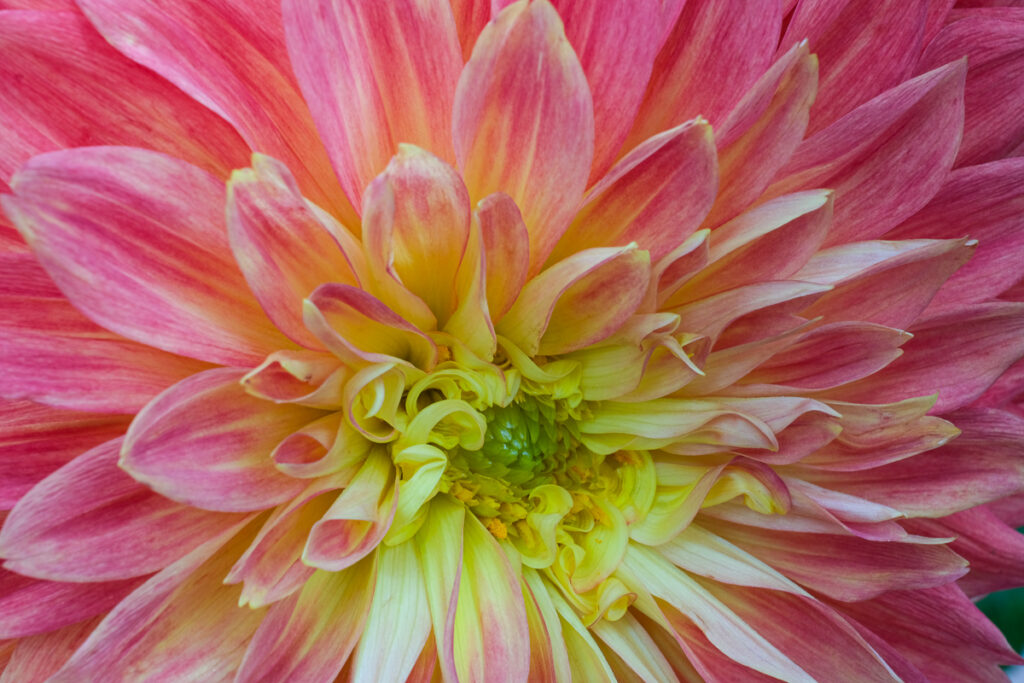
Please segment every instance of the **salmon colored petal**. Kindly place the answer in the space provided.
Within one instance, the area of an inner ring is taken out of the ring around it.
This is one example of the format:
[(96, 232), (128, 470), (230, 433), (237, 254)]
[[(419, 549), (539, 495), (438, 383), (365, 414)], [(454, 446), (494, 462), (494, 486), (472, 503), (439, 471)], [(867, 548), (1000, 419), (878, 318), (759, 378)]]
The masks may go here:
[(358, 286), (362, 254), (359, 245), (347, 230), (327, 215), (317, 213), (303, 198), (294, 178), (285, 166), (273, 158), (255, 154), (252, 159), (252, 168), (234, 171), (228, 184), (227, 205), (227, 227), (233, 253), (252, 291), (271, 320), (295, 342), (316, 349), (320, 344), (302, 324), (302, 302), (318, 285), (328, 281)]
[(374, 550), (390, 527), (398, 497), (393, 465), (384, 453), (378, 450), (368, 456), (360, 469), (319, 521), (312, 526), (302, 555), (303, 563), (335, 573), (353, 565)]
[(628, 245), (631, 241), (650, 252), (652, 261), (657, 261), (677, 247), (698, 228), (713, 203), (717, 187), (717, 164), (712, 132), (706, 121), (698, 119), (645, 140), (614, 166), (588, 193), (586, 201), (551, 255), (551, 261), (561, 260), (585, 248)]
[(161, 569), (237, 522), (240, 516), (207, 512), (176, 503), (154, 493), (119, 469), (117, 464), (122, 440), (116, 439), (99, 446), (78, 457), (39, 483), (21, 499), (10, 513), (0, 533), (0, 556), (6, 559), (3, 567), (22, 574), (52, 580), (97, 582), (124, 579), (151, 573)]
[(265, 616), (265, 609), (238, 609), (239, 588), (222, 586), (223, 577), (252, 536), (251, 531), (238, 532), (245, 522), (232, 527), (150, 578), (117, 604), (89, 636), (60, 671), (49, 680), (53, 683), (72, 683), (107, 679), (112, 671), (142, 671), (153, 680), (222, 680), (232, 678), (240, 665), (244, 649)]
[(168, 351), (223, 364), (249, 364), (275, 349), (290, 345), (266, 320), (229, 255), (224, 221), (224, 188), (220, 181), (196, 167), (164, 155), (135, 148), (99, 147), (55, 152), (33, 158), (11, 181), (16, 195), (3, 197), (4, 208), (32, 247), (37, 257), (75, 307), (103, 326), (129, 338)]
[(378, 562), (376, 584), (364, 629), (358, 645), (353, 655), (351, 679), (354, 683), (374, 683), (378, 681), (401, 681), (406, 679), (412, 671), (430, 635), (431, 621), (423, 579), (413, 542), (406, 542), (393, 547), (383, 545), (378, 552)]
[(729, 522), (706, 520), (704, 526), (765, 562), (796, 582), (812, 590), (841, 601), (850, 601), (871, 599), (889, 590), (916, 590), (945, 584), (967, 573), (966, 562), (945, 546), (915, 542), (871, 541), (851, 536), (821, 533), (807, 534), (744, 526)]
[(787, 681), (810, 683), (814, 680), (796, 664), (719, 601), (694, 579), (676, 569), (652, 550), (632, 545), (623, 565), (635, 575), (644, 577), (644, 582), (653, 595), (660, 598), (698, 625), (708, 639), (724, 654), (735, 661), (759, 671)]
[(376, 557), (369, 557), (361, 564), (342, 572), (317, 571), (299, 593), (270, 607), (249, 644), (243, 663), (234, 680), (241, 682), (290, 680), (329, 683), (339, 674), (359, 639), (374, 597), (373, 587), (376, 571)]
[(16, 644), (9, 663), (0, 670), (8, 680), (26, 683), (43, 683), (63, 665), (99, 622), (98, 617), (60, 628), (56, 630), (11, 641)]
[[(892, 670), (850, 624), (828, 606), (808, 596), (791, 595), (783, 592), (753, 588), (723, 586), (710, 582), (703, 582), (704, 586), (748, 624), (764, 636), (817, 681), (850, 680), (881, 683), (895, 682), (900, 680)], [(813, 639), (806, 637), (806, 633), (814, 633)], [(823, 650), (829, 652), (829, 656), (822, 656)]]
[(345, 483), (328, 477), (326, 483), (317, 482), (286, 505), (280, 506), (273, 511), (249, 546), (224, 578), (226, 584), (243, 583), (239, 603), (240, 607), (260, 608), (287, 597), (302, 587), (313, 574), (316, 569), (301, 562), (301, 554), (312, 525), (323, 515), (338, 495), (332, 489)]
[(1001, 520), (984, 506), (978, 506), (935, 520), (918, 519), (910, 521), (908, 525), (912, 531), (930, 536), (955, 537), (949, 546), (970, 563), (971, 571), (957, 582), (958, 586), (972, 597), (987, 595), (992, 592), (1016, 588), (1024, 584), (1024, 535)]
[(958, 167), (1019, 155), (1018, 147), (1024, 140), (1024, 128), (1014, 104), (1024, 96), (1024, 14), (1017, 9), (1000, 11), (986, 15), (969, 14), (943, 28), (928, 45), (918, 64), (918, 70), (926, 70), (966, 55), (970, 66), (965, 87), (965, 123), (963, 140), (957, 159)]
[(135, 478), (167, 497), (204, 509), (228, 511), (245, 511), (266, 509), (291, 498), (304, 487), (303, 482), (278, 472), (270, 455), (273, 447), (286, 436), (323, 413), (312, 409), (288, 405), (277, 405), (249, 396), (240, 384), (243, 371), (224, 368), (203, 372), (179, 383), (157, 397), (138, 414), (129, 430), (122, 450), (121, 465)]
[(491, 319), (495, 322), (499, 321), (513, 305), (528, 277), (530, 253), (529, 234), (518, 208), (508, 195), (497, 193), (484, 198), (479, 203), (475, 215), (481, 229), (485, 266), (487, 304)]
[[(83, 16), (61, 12), (5, 12), (0, 17), (0, 47), (6, 56), (0, 68), (0, 83), (6, 98), (0, 109), (0, 126), (5, 132), (0, 147), (0, 177), (7, 179), (25, 160), (39, 153), (86, 144), (115, 144), (149, 148), (176, 156), (220, 177), (226, 177), (231, 169), (245, 164), (249, 148), (227, 122), (150, 71), (119, 54), (98, 36)], [(73, 2), (66, 9), (78, 12)], [(2, 7), (13, 9), (8, 1)]]
[(621, 145), (630, 129), (641, 102), (659, 50), (666, 34), (666, 11), (662, 0), (612, 0), (595, 3), (580, 3), (569, 0), (554, 0), (553, 4), (564, 22), (566, 35), (579, 58), (593, 96), (595, 130), (601, 133), (595, 139), (594, 158), (590, 181), (600, 178), (614, 161)]
[(832, 226), (833, 205), (831, 192), (819, 190), (787, 195), (768, 201), (715, 229), (710, 239), (709, 264), (673, 294), (671, 301), (675, 305), (748, 284), (788, 278), (798, 271), (817, 251)]
[(705, 224), (712, 228), (732, 218), (757, 199), (774, 178), (779, 169), (785, 165), (803, 138), (817, 90), (818, 61), (801, 42), (780, 58), (752, 87), (721, 126), (716, 135), (719, 152), (719, 167), (720, 185), (718, 195)]
[(337, 3), (324, 0), (288, 0), (282, 5), (289, 57), (344, 191), (356, 208), (361, 205), (364, 187), (383, 169), (402, 143), (412, 143), (448, 161), (453, 161), (450, 126), (453, 98), (462, 63), (456, 26), (449, 3), (444, 0), (377, 2), (370, 0), (345, 0)]
[(348, 365), (357, 367), (368, 364), (392, 361), (396, 358), (408, 361), (419, 367), (430, 369), (436, 362), (438, 353), (436, 345), (429, 337), (364, 290), (346, 285), (328, 283), (317, 288), (304, 303), (305, 324), (324, 346)]
[(596, 248), (577, 253), (546, 270), (526, 284), (513, 307), (497, 327), (497, 331), (517, 344), (525, 353), (550, 355), (578, 349), (610, 336), (635, 312), (645, 295), (650, 276), (650, 262), (648, 254), (632, 245), (619, 248)]
[(932, 412), (940, 414), (965, 406), (982, 394), (1008, 367), (1024, 355), (1024, 305), (1012, 303), (977, 304), (967, 312), (943, 315), (911, 328), (914, 338), (903, 347), (904, 355), (882, 372), (836, 392), (835, 399), (858, 401), (869, 396), (871, 402), (886, 402), (938, 392), (939, 398)]
[(280, 442), (271, 454), (277, 468), (284, 473), (294, 477), (314, 479), (344, 471), (354, 473), (354, 469), (368, 453), (371, 445), (344, 417), (342, 411), (334, 412), (306, 425)]
[(961, 61), (941, 67), (886, 91), (802, 142), (789, 162), (780, 172), (781, 179), (768, 188), (767, 195), (774, 196), (802, 189), (829, 187), (836, 191), (835, 227), (829, 234), (828, 245), (878, 237), (924, 206), (934, 195), (944, 181), (959, 146), (963, 124), (963, 86), (967, 66)]
[(241, 380), (243, 387), (253, 396), (278, 403), (297, 403), (313, 407), (329, 409), (338, 408), (342, 405), (342, 392), (344, 384), (351, 375), (351, 371), (335, 356), (331, 354), (312, 351), (277, 351), (268, 356), (261, 365), (248, 372)]
[(455, 284), (457, 307), (443, 328), (445, 332), (451, 333), (479, 358), (488, 361), (494, 358), (497, 347), (497, 340), (488, 305), (488, 284), (486, 258), (478, 213), (474, 218), (467, 243), (458, 267)]
[(822, 296), (802, 313), (805, 317), (821, 316), (827, 320), (853, 320), (876, 323), (905, 329), (916, 321), (947, 278), (966, 262), (974, 251), (975, 244), (964, 239), (934, 240), (916, 240), (859, 242), (820, 251), (793, 277), (832, 286), (833, 290)]
[(966, 236), (979, 240), (972, 258), (947, 280), (928, 309), (928, 314), (946, 312), (983, 301), (1000, 294), (1021, 278), (1018, 266), (1024, 258), (1024, 159), (1014, 158), (954, 170), (929, 204), (885, 236), (888, 240), (925, 237), (954, 239)]
[(912, 73), (923, 39), (929, 0), (801, 0), (793, 13), (781, 43), (782, 49), (788, 49), (797, 42), (807, 40), (819, 58), (821, 66), (818, 101), (813, 110), (811, 132), (821, 130), (860, 104), (906, 79)]
[(38, 482), (85, 451), (122, 435), (129, 425), (129, 418), (61, 410), (24, 401), (1, 401), (0, 406), (0, 509), (9, 509)]
[(304, 194), (321, 206), (331, 208), (340, 219), (354, 222), (355, 213), (342, 194), (295, 78), (286, 52), (280, 2), (273, 0), (255, 0), (240, 6), (227, 0), (84, 0), (78, 5), (103, 37), (129, 59), (151, 69), (232, 124), (251, 149), (281, 160), (295, 172)]
[(141, 583), (141, 579), (96, 583), (53, 582), (35, 579), (0, 568), (0, 638), (18, 638), (51, 631), (81, 621), (110, 610)]
[(463, 60), (468, 61), (478, 36), (491, 17), (492, 4), (491, 0), (450, 0), (451, 6), (455, 21), (456, 29), (462, 49)]
[(897, 508), (910, 516), (940, 517), (978, 506), (1024, 490), (1024, 461), (1020, 456), (1024, 443), (1024, 419), (1002, 411), (959, 411), (950, 417), (962, 431), (958, 437), (938, 449), (869, 469), (847, 472), (814, 473), (807, 476), (809, 480)]
[(1004, 680), (1007, 675), (997, 668), (998, 663), (1019, 664), (1020, 660), (1008, 646), (996, 627), (953, 584), (916, 592), (900, 590), (890, 592), (874, 600), (833, 605), (893, 646), (924, 674), (924, 680), (974, 680), (995, 681)]
[(456, 155), (473, 202), (498, 191), (508, 194), (520, 208), (530, 236), (531, 272), (537, 272), (576, 212), (589, 176), (594, 147), (594, 124), (592, 100), (583, 70), (565, 35), (561, 19), (548, 0), (521, 1), (506, 8), (481, 32), (472, 56), (461, 75), (455, 98), (453, 128)]
[(456, 275), (469, 239), (470, 225), (469, 197), (462, 180), (453, 168), (428, 152), (402, 142), (397, 153), (373, 185), (387, 185), (388, 192), (374, 186), (367, 193), (368, 201), (379, 193), (393, 198), (394, 205), (386, 220), (371, 220), (380, 214), (364, 210), (363, 240), (373, 278), (377, 282), (392, 276), (427, 304), (442, 325), (454, 310), (456, 298)]
[(525, 681), (529, 671), (529, 637), (524, 599), (517, 574), (498, 542), (474, 516), (466, 516), (463, 563), (454, 618), (454, 658), (459, 680), (469, 683)]
[(780, 0), (756, 0), (736, 6), (725, 3), (687, 2), (656, 60), (646, 94), (625, 147), (629, 149), (643, 140), (697, 116), (706, 117), (716, 129), (752, 84), (768, 69), (777, 46), (783, 14)]

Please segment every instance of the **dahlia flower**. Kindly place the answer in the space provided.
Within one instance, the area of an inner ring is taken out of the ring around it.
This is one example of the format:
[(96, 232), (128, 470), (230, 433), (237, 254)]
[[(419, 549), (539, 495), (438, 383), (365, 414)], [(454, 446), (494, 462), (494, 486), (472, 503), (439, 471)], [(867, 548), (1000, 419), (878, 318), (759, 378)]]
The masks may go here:
[(0, 168), (2, 172), (0, 384), (0, 640), (5, 681), (925, 681), (1000, 680), (1000, 665), (1020, 661), (971, 598), (1024, 582), (1024, 540), (1009, 526), (1024, 523), (1024, 267), (1024, 117), (1024, 10), (989, 2), (902, 0), (387, 0), (6, 0), (0, 13)]

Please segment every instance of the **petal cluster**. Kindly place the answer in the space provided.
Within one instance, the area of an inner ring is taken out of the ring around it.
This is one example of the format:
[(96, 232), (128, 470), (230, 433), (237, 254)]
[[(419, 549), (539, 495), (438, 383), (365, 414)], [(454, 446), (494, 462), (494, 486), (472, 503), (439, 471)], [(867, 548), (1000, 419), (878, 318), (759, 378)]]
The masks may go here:
[(999, 680), (999, 665), (1021, 662), (970, 599), (1024, 583), (1024, 507), (1024, 295), (1020, 97), (1022, 9), (946, 3), (841, 1), (519, 0), (35, 1), (0, 11), (0, 172), (0, 373), (0, 663), (7, 681), (472, 681)]

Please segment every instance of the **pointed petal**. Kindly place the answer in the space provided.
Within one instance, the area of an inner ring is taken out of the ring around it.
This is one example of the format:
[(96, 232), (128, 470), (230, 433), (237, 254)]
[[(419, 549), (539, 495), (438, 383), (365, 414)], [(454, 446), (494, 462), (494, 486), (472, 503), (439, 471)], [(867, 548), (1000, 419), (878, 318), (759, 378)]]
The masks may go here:
[(282, 5), (289, 57), (341, 184), (354, 206), (360, 207), (364, 188), (386, 165), (401, 143), (415, 144), (450, 162), (453, 158), (450, 127), (453, 98), (462, 63), (456, 27), (449, 4), (443, 0), (406, 0), (384, 3), (362, 0), (331, 2), (324, 0), (287, 0)]
[(238, 535), (244, 521), (209, 541), (149, 579), (118, 604), (95, 629), (62, 669), (50, 679), (51, 683), (69, 683), (132, 676), (140, 670), (156, 680), (230, 680), (239, 666), (244, 648), (264, 618), (264, 610), (238, 608), (239, 588), (222, 586), (222, 579), (253, 535), (247, 531)]
[(227, 187), (227, 227), (233, 253), (251, 290), (271, 320), (293, 340), (307, 347), (316, 348), (320, 345), (302, 324), (302, 300), (324, 281), (358, 285), (359, 279), (353, 261), (362, 257), (358, 245), (345, 229), (328, 216), (321, 217), (306, 203), (290, 171), (280, 161), (254, 153), (251, 168), (234, 171)]
[(736, 6), (724, 3), (685, 3), (679, 18), (656, 60), (645, 98), (625, 147), (629, 149), (643, 140), (699, 115), (706, 117), (717, 130), (727, 114), (770, 65), (777, 46), (782, 18), (782, 8), (779, 0), (756, 0)]
[(497, 327), (497, 331), (517, 344), (525, 353), (549, 355), (563, 353), (584, 347), (611, 335), (635, 312), (645, 295), (650, 276), (650, 261), (648, 253), (631, 245), (626, 247), (591, 249), (577, 253), (543, 272), (527, 283), (516, 303)]
[(969, 14), (943, 28), (928, 45), (918, 64), (918, 70), (930, 69), (966, 55), (970, 66), (965, 87), (965, 121), (963, 141), (956, 161), (960, 167), (1020, 154), (1015, 151), (1024, 140), (1024, 128), (1014, 104), (1024, 95), (1024, 17), (1018, 9), (984, 16)]
[(925, 205), (943, 183), (955, 157), (963, 126), (963, 87), (966, 65), (960, 61), (939, 68), (894, 87), (862, 105), (801, 144), (790, 161), (780, 172), (781, 179), (766, 190), (768, 196), (821, 187), (834, 188), (836, 195), (835, 227), (827, 239), (828, 245), (878, 237)]
[(814, 108), (811, 124), (812, 133), (820, 130), (865, 101), (906, 79), (912, 73), (922, 42), (929, 0), (802, 0), (794, 11), (781, 42), (782, 49), (788, 49), (797, 42), (807, 40), (819, 57), (822, 66), (818, 100)]
[(484, 198), (479, 202), (476, 216), (480, 226), (483, 242), (488, 307), (492, 321), (498, 322), (513, 305), (528, 277), (530, 253), (529, 234), (518, 208), (508, 195), (497, 193)]
[(471, 57), (461, 75), (455, 98), (453, 127), (456, 156), (474, 202), (496, 191), (506, 192), (520, 208), (530, 236), (531, 272), (537, 272), (574, 215), (585, 189), (594, 151), (594, 122), (591, 95), (581, 66), (565, 35), (560, 17), (547, 0), (509, 5), (482, 32)]
[[(445, 322), (454, 309), (456, 297), (456, 274), (469, 238), (470, 222), (469, 198), (462, 180), (452, 167), (422, 149), (403, 143), (383, 173), (373, 181), (373, 185), (386, 184), (390, 191), (383, 193), (394, 198), (394, 210), (387, 220), (370, 220), (378, 214), (364, 210), (363, 240), (374, 281), (393, 277), (426, 303), (440, 322)], [(383, 191), (373, 186), (367, 192), (368, 198)]]
[(682, 243), (701, 223), (714, 200), (717, 187), (717, 162), (711, 129), (705, 120), (697, 119), (646, 140), (617, 163), (589, 192), (585, 203), (551, 255), (551, 261), (558, 261), (589, 247), (623, 246), (633, 242), (650, 252), (652, 261), (657, 261)]
[(140, 579), (95, 583), (80, 583), (43, 581), (0, 569), (0, 638), (18, 638), (46, 632), (93, 617), (113, 608), (140, 583)]
[(719, 191), (705, 225), (713, 228), (732, 218), (757, 199), (789, 159), (803, 138), (817, 90), (818, 61), (801, 42), (780, 58), (753, 86), (720, 127), (716, 139), (719, 150)]
[(262, 314), (231, 258), (224, 228), (224, 188), (220, 181), (196, 167), (164, 155), (135, 148), (101, 147), (55, 152), (33, 158), (12, 180), (15, 196), (4, 196), (4, 207), (50, 275), (75, 306), (100, 325), (136, 341), (211, 362), (250, 365), (272, 350), (290, 345)]
[(287, 680), (318, 682), (333, 681), (345, 664), (359, 639), (374, 596), (373, 588), (376, 571), (376, 557), (372, 556), (343, 572), (317, 571), (306, 583), (300, 592), (270, 607), (250, 642), (240, 669), (235, 680), (240, 682)]
[[(0, 48), (6, 56), (0, 68), (0, 88), (4, 93), (4, 102), (0, 107), (0, 127), (6, 132), (0, 145), (0, 177), (7, 179), (27, 159), (37, 154), (74, 146), (111, 144), (142, 147), (174, 155), (222, 178), (234, 168), (245, 164), (249, 148), (226, 121), (153, 73), (119, 54), (102, 40), (81, 15), (62, 12), (5, 12), (0, 19)], [(67, 9), (78, 11), (72, 2)], [(3, 8), (14, 9), (7, 2)]]
[(78, 457), (39, 483), (21, 499), (11, 512), (0, 531), (0, 555), (6, 559), (5, 568), (26, 575), (53, 580), (94, 582), (124, 579), (151, 573), (161, 569), (239, 521), (239, 516), (203, 511), (176, 503), (154, 493), (119, 469), (117, 464), (122, 440), (116, 439), (99, 446)]
[(286, 436), (323, 413), (311, 409), (288, 405), (277, 405), (249, 396), (239, 384), (244, 371), (222, 368), (198, 374), (171, 387), (142, 410), (132, 424), (123, 446), (121, 466), (135, 478), (171, 499), (209, 510), (244, 511), (265, 509), (289, 499), (304, 487), (303, 482), (283, 474), (276, 469), (270, 455), (275, 445)]
[(22, 401), (1, 401), (0, 406), (0, 509), (9, 509), (37, 483), (85, 451), (122, 435), (130, 423), (127, 417), (102, 415), (60, 410)]
[(355, 213), (340, 191), (326, 154), (294, 77), (285, 48), (280, 1), (254, 0), (241, 6), (225, 0), (84, 0), (78, 4), (95, 27), (109, 43), (132, 60), (156, 72), (232, 124), (251, 149), (284, 161), (296, 174), (304, 194), (323, 207), (330, 207), (343, 221), (354, 219)]

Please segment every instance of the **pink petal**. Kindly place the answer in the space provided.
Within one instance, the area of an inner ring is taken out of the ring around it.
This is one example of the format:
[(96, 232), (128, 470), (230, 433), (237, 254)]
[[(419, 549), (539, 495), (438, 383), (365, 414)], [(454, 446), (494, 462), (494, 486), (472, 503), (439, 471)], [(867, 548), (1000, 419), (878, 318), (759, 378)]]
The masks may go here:
[(712, 228), (732, 218), (757, 199), (774, 178), (779, 169), (787, 163), (804, 136), (817, 89), (818, 60), (809, 51), (805, 43), (800, 43), (780, 58), (753, 86), (722, 124), (716, 135), (719, 152), (720, 189), (715, 204), (705, 224)]
[(534, 277), (523, 289), (516, 303), (497, 327), (498, 332), (512, 340), (526, 353), (549, 355), (563, 353), (584, 347), (611, 335), (635, 312), (645, 295), (650, 276), (650, 262), (648, 254), (631, 245), (626, 247), (590, 249), (573, 255)]
[(271, 606), (250, 643), (240, 670), (234, 680), (244, 683), (255, 681), (333, 681), (342, 669), (359, 639), (374, 596), (373, 588), (376, 572), (376, 556), (343, 572), (317, 571), (306, 583), (301, 592)]
[[(747, 623), (774, 644), (785, 654), (818, 681), (854, 680), (860, 682), (872, 681), (889, 683), (898, 680), (894, 673), (886, 663), (842, 616), (826, 605), (812, 598), (764, 589), (727, 586), (708, 581), (702, 583), (719, 599)], [(822, 652), (828, 652), (830, 656), (822, 656)]]
[(487, 301), (491, 320), (498, 322), (513, 305), (528, 277), (530, 252), (529, 235), (518, 208), (512, 199), (506, 195), (498, 193), (485, 198), (479, 202), (476, 217), (480, 225), (484, 253)]
[(47, 632), (12, 641), (16, 646), (7, 667), (0, 666), (4, 678), (21, 683), (43, 683), (64, 664), (99, 622), (98, 617)]
[(554, 0), (553, 4), (564, 22), (566, 35), (579, 58), (593, 97), (595, 130), (602, 132), (595, 139), (594, 159), (590, 177), (592, 181), (600, 177), (614, 161), (617, 153), (632, 125), (654, 65), (655, 58), (663, 42), (667, 24), (662, 0), (610, 0), (594, 3), (581, 3), (570, 0)]
[(398, 497), (394, 467), (383, 451), (377, 450), (370, 454), (356, 475), (319, 521), (312, 526), (302, 557), (304, 564), (333, 572), (341, 571), (353, 565), (374, 550), (390, 527)]
[(154, 493), (119, 469), (117, 465), (122, 439), (115, 439), (99, 446), (78, 457), (40, 482), (21, 499), (10, 513), (0, 533), (0, 555), (6, 559), (3, 567), (22, 574), (52, 580), (97, 582), (125, 579), (158, 571), (240, 520), (239, 516), (207, 512), (176, 503)]
[(233, 254), (251, 289), (270, 319), (293, 340), (312, 349), (320, 345), (302, 323), (302, 300), (321, 284), (329, 281), (358, 286), (362, 254), (358, 243), (347, 230), (325, 214), (318, 214), (303, 198), (294, 178), (284, 165), (269, 157), (254, 153), (251, 168), (233, 172), (228, 184), (227, 207), (227, 226)]
[(239, 588), (222, 586), (223, 577), (253, 534), (245, 532), (235, 538), (244, 522), (209, 541), (146, 581), (117, 605), (90, 635), (62, 669), (50, 679), (51, 683), (77, 683), (84, 681), (129, 678), (142, 671), (152, 680), (231, 680), (241, 661), (243, 650), (264, 618), (264, 610), (238, 608)]
[(341, 407), (343, 386), (352, 373), (335, 355), (312, 351), (278, 351), (268, 356), (261, 365), (250, 371), (242, 378), (241, 383), (248, 393), (262, 399), (279, 403), (297, 403), (318, 408), (332, 409)]
[(705, 120), (697, 119), (645, 141), (618, 162), (589, 192), (585, 203), (551, 255), (551, 261), (558, 261), (589, 247), (624, 246), (632, 242), (650, 252), (652, 261), (658, 260), (680, 245), (701, 223), (713, 203), (717, 187), (717, 164), (711, 129)]
[(128, 432), (122, 451), (122, 465), (133, 477), (172, 499), (209, 510), (242, 511), (266, 509), (289, 499), (304, 488), (303, 481), (280, 474), (269, 454), (283, 438), (324, 413), (292, 405), (278, 405), (249, 396), (239, 382), (244, 371), (224, 368), (203, 372), (178, 383), (157, 397), (139, 413)]
[(1024, 535), (1002, 521), (985, 507), (979, 506), (935, 520), (912, 520), (908, 525), (913, 532), (931, 536), (955, 537), (949, 546), (970, 563), (971, 571), (958, 581), (958, 586), (972, 597), (986, 595), (992, 592), (1016, 588), (1024, 584)]
[(17, 638), (50, 631), (103, 613), (115, 606), (140, 583), (141, 579), (96, 583), (80, 583), (43, 581), (0, 569), (0, 638)]
[(367, 205), (377, 196), (391, 197), (394, 209), (383, 215), (368, 209), (364, 210), (363, 241), (373, 279), (377, 282), (392, 277), (427, 304), (440, 323), (444, 323), (454, 310), (456, 297), (456, 275), (469, 238), (470, 222), (469, 198), (462, 180), (453, 168), (424, 150), (402, 143), (397, 154), (367, 192)]
[(356, 208), (361, 204), (364, 187), (382, 171), (401, 143), (412, 143), (448, 161), (453, 160), (450, 131), (452, 103), (462, 63), (456, 27), (448, 1), (436, 0), (380, 3), (364, 0), (329, 2), (325, 0), (287, 0), (283, 5), (284, 25), (291, 62), (345, 193)]
[(780, 0), (757, 0), (740, 4), (687, 2), (677, 23), (656, 60), (645, 98), (624, 148), (629, 149), (643, 140), (699, 115), (707, 118), (717, 130), (727, 114), (771, 64), (778, 43), (782, 14)]
[(510, 5), (481, 33), (472, 57), (461, 74), (456, 94), (453, 126), (456, 156), (474, 202), (497, 191), (508, 193), (520, 208), (530, 236), (531, 272), (538, 271), (576, 212), (586, 186), (594, 151), (594, 125), (592, 100), (583, 70), (564, 34), (561, 18), (547, 0)]
[[(479, 211), (470, 227), (470, 233), (457, 270), (455, 280), (456, 308), (442, 329), (451, 334), (480, 359), (492, 360), (497, 349), (497, 340), (488, 304), (488, 286), (486, 257)], [(514, 282), (506, 284), (516, 287)]]
[(996, 665), (1001, 662), (1013, 665), (1019, 661), (995, 626), (970, 602), (956, 586), (948, 585), (919, 591), (897, 590), (869, 601), (833, 605), (887, 642), (922, 672), (928, 681), (982, 680), (995, 682), (1006, 679)]
[(966, 562), (942, 545), (887, 541), (877, 542), (854, 537), (820, 533), (808, 534), (757, 528), (720, 521), (705, 520), (704, 525), (710, 530), (749, 552), (796, 582), (814, 591), (842, 601), (870, 599), (890, 590), (915, 590), (945, 584), (967, 573)]
[(986, 300), (1003, 292), (1020, 278), (1019, 266), (1024, 256), (1024, 159), (1014, 158), (954, 170), (930, 203), (886, 235), (887, 240), (923, 237), (954, 239), (966, 236), (978, 240), (978, 246), (970, 261), (949, 278), (928, 309), (928, 313), (946, 312)]
[(921, 58), (918, 69), (922, 71), (965, 56), (970, 66), (965, 87), (965, 121), (963, 141), (957, 159), (957, 166), (970, 165), (1014, 155), (1014, 151), (1024, 140), (1024, 125), (1020, 120), (1018, 103), (1024, 94), (1024, 14), (1017, 10), (1007, 10), (985, 16), (967, 15), (943, 28), (928, 46)]
[(783, 50), (805, 39), (820, 59), (821, 71), (818, 100), (814, 108), (811, 124), (811, 132), (821, 130), (860, 104), (904, 80), (912, 73), (922, 42), (929, 0), (802, 0), (796, 7), (781, 43)]
[(213, 362), (232, 364), (248, 364), (289, 343), (267, 322), (230, 257), (223, 224), (224, 190), (218, 179), (193, 166), (165, 155), (134, 148), (101, 147), (55, 152), (33, 158), (12, 180), (15, 196), (3, 196), (3, 206), (30, 244), (40, 261), (75, 306), (100, 325), (127, 337), (165, 350)]
[(710, 240), (709, 263), (672, 296), (671, 303), (675, 305), (701, 297), (705, 297), (737, 287), (764, 281), (785, 279), (797, 272), (817, 251), (832, 225), (833, 205), (831, 192), (825, 191), (809, 191), (784, 196), (768, 201), (715, 229)]
[(159, 74), (229, 122), (252, 149), (281, 160), (295, 172), (304, 194), (321, 206), (331, 208), (340, 219), (354, 222), (355, 213), (340, 191), (309, 111), (294, 79), (285, 46), (280, 2), (273, 0), (254, 0), (240, 6), (227, 0), (83, 0), (79, 4), (90, 21), (109, 43), (129, 58)]
[(463, 60), (468, 61), (478, 36), (490, 19), (492, 4), (491, 0), (450, 0), (460, 44), (462, 49)]
[[(5, 12), (0, 18), (0, 48), (6, 56), (0, 68), (0, 86), (5, 94), (5, 103), (0, 109), (0, 126), (5, 132), (0, 147), (0, 177), (6, 179), (30, 156), (57, 149), (86, 145), (114, 144), (144, 147), (174, 155), (219, 176), (226, 177), (231, 169), (245, 164), (249, 151), (246, 145), (229, 124), (161, 78), (119, 54), (102, 40), (82, 16), (61, 12)], [(66, 9), (78, 12), (72, 1)], [(8, 1), (3, 7), (15, 10)]]
[(916, 336), (904, 346), (904, 355), (882, 372), (836, 392), (835, 398), (856, 402), (885, 402), (938, 393), (939, 398), (932, 412), (941, 414), (966, 405), (978, 397), (1013, 363), (1024, 355), (1024, 305), (1009, 303), (977, 304), (966, 313), (957, 313), (936, 317), (909, 330)]
[(498, 542), (475, 517), (470, 515), (466, 517), (462, 570), (454, 619), (454, 658), (459, 680), (469, 683), (524, 681), (529, 673), (529, 637), (524, 599), (517, 574)]
[(0, 405), (0, 509), (9, 509), (38, 482), (86, 450), (122, 435), (130, 422), (126, 417), (101, 415), (61, 410), (26, 402), (2, 401)]
[(835, 227), (829, 234), (828, 245), (876, 237), (883, 234), (926, 204), (943, 183), (958, 149), (963, 123), (963, 86), (966, 67), (962, 61), (947, 65), (899, 85), (867, 102), (800, 144), (790, 162), (779, 172), (782, 179), (768, 188), (767, 195), (774, 196), (802, 189), (829, 187), (836, 191)]
[(317, 288), (304, 303), (305, 324), (324, 346), (348, 365), (357, 367), (369, 364), (392, 361), (397, 358), (408, 361), (419, 367), (428, 369), (436, 363), (438, 351), (436, 345), (429, 337), (364, 290), (346, 285), (328, 283)]
[(315, 570), (301, 562), (301, 554), (311, 527), (326, 511), (336, 496), (336, 492), (330, 491), (330, 485), (317, 482), (289, 503), (274, 510), (251, 543), (224, 579), (225, 584), (244, 583), (240, 599), (240, 607), (259, 608), (285, 598), (301, 588), (312, 576)]
[(970, 258), (976, 245), (964, 239), (936, 240), (914, 240), (858, 242), (820, 251), (793, 277), (834, 286), (833, 290), (825, 294), (801, 314), (806, 317), (822, 316), (827, 320), (852, 320), (870, 322), (901, 328), (909, 327), (926, 308), (936, 292), (950, 276)]

